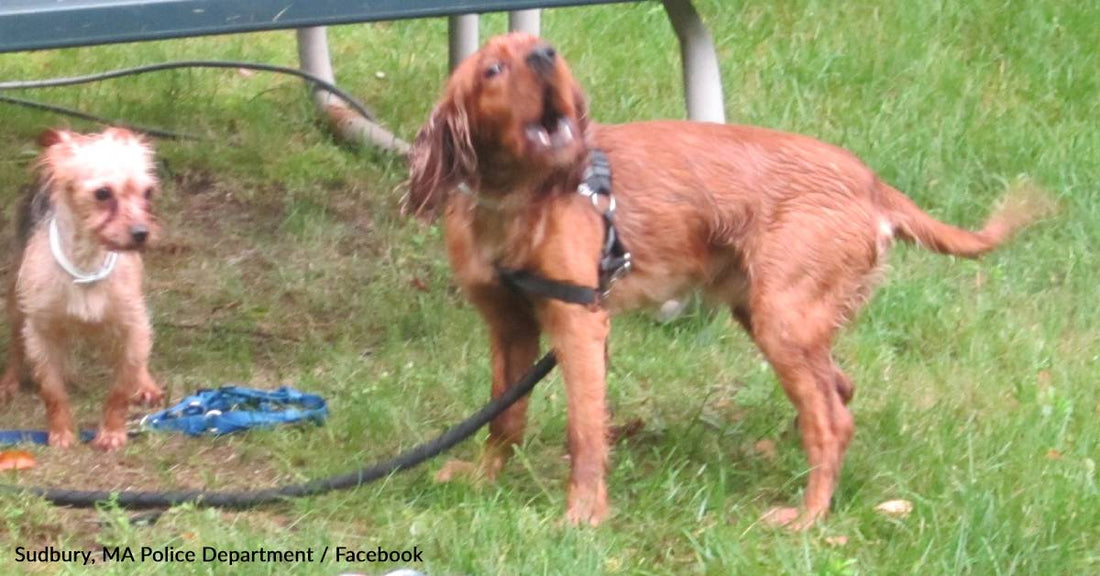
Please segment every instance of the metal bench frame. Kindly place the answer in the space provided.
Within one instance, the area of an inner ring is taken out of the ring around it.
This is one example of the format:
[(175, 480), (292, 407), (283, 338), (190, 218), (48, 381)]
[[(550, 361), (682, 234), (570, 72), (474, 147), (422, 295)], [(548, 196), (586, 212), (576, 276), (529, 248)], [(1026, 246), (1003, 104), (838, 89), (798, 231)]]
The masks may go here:
[[(452, 67), (479, 47), (479, 13), (510, 10), (509, 29), (539, 34), (541, 8), (626, 2), (631, 0), (380, 0), (368, 2), (343, 0), (312, 0), (305, 2), (262, 0), (49, 0), (4, 0), (0, 7), (0, 53), (7, 52), (282, 29), (297, 29), (300, 68), (335, 83), (324, 26), (330, 25), (441, 16), (449, 16), (450, 62)], [(680, 43), (687, 114), (694, 121), (725, 122), (720, 72), (712, 39), (690, 0), (661, 0)], [(343, 138), (367, 142), (404, 153), (408, 145), (377, 124), (356, 116), (324, 91), (314, 91), (313, 98)]]

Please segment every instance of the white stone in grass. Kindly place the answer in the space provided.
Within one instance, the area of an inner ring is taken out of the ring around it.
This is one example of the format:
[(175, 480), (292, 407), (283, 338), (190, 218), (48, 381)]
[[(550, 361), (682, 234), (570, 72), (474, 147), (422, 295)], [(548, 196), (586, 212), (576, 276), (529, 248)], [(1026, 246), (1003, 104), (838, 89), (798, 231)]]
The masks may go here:
[(664, 302), (655, 316), (658, 322), (667, 323), (679, 318), (687, 307), (686, 303), (675, 299)]
[(913, 511), (913, 504), (909, 501), (901, 499), (895, 499), (886, 501), (876, 506), (875, 510), (887, 516), (901, 519), (906, 517)]

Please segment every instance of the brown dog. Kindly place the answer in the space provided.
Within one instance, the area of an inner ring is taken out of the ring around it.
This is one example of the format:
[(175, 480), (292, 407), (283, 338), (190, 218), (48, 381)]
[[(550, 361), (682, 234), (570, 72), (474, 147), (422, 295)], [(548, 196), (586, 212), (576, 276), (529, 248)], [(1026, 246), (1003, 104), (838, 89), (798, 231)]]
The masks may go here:
[(152, 335), (142, 292), (143, 261), (140, 252), (151, 240), (157, 225), (150, 206), (157, 188), (152, 149), (144, 140), (126, 130), (113, 128), (98, 134), (83, 135), (65, 131), (48, 131), (42, 136), (38, 186), (27, 198), (20, 215), (16, 273), (12, 275), (8, 302), (11, 336), (7, 368), (0, 382), (0, 396), (9, 397), (17, 388), (27, 361), (38, 384), (47, 413), (50, 446), (67, 447), (75, 440), (72, 415), (65, 387), (70, 349), (78, 337), (94, 343), (106, 353), (114, 365), (116, 381), (107, 398), (102, 424), (91, 445), (106, 451), (126, 444), (126, 409), (131, 400), (154, 404), (163, 394), (148, 372)]
[[(831, 347), (836, 332), (865, 302), (894, 238), (917, 243), (938, 253), (975, 257), (996, 247), (1029, 219), (1029, 210), (1013, 205), (998, 210), (979, 233), (963, 230), (934, 220), (849, 153), (807, 137), (754, 127), (667, 121), (608, 126), (588, 122), (583, 95), (562, 59), (536, 37), (514, 34), (493, 39), (454, 72), (439, 103), (415, 141), (406, 209), (426, 215), (445, 202), (446, 245), (457, 279), (489, 325), (494, 397), (525, 372), (537, 355), (540, 331), (548, 334), (563, 371), (568, 398), (568, 434), (572, 468), (567, 515), (571, 522), (597, 524), (608, 515), (605, 480), (609, 449), (605, 386), (605, 348), (611, 313), (648, 304), (659, 304), (695, 287), (727, 305), (770, 362), (797, 412), (803, 444), (811, 468), (802, 511), (781, 507), (766, 514), (770, 522), (804, 528), (827, 512), (855, 425), (847, 406), (854, 386), (832, 358)], [(527, 296), (501, 285), (496, 266), (528, 271), (554, 280), (595, 287), (605, 224), (588, 199), (576, 193), (590, 146), (605, 150), (614, 171), (615, 221), (624, 244), (633, 254), (633, 271), (614, 286), (604, 309)], [(526, 405), (523, 401), (494, 421), (478, 471), (492, 478), (524, 433)], [(445, 477), (459, 468), (449, 464), (440, 474)]]

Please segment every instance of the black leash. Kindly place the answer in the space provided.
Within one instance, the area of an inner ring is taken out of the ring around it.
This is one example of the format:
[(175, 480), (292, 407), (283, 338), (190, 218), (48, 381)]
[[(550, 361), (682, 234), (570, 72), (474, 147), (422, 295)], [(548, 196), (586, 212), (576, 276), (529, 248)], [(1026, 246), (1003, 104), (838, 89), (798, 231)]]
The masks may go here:
[(162, 508), (188, 503), (203, 506), (242, 509), (283, 501), (288, 498), (315, 495), (331, 491), (355, 488), (397, 472), (411, 468), (449, 449), (470, 436), (531, 391), (556, 365), (556, 359), (552, 351), (545, 355), (514, 385), (465, 420), (431, 440), (407, 450), (392, 458), (352, 472), (302, 483), (255, 491), (216, 491), (194, 490), (172, 491), (90, 491), (8, 485), (0, 485), (0, 493), (20, 493), (36, 495), (58, 505), (77, 507), (92, 507), (101, 502), (114, 502), (120, 507), (134, 509)]
[[(184, 68), (244, 69), (292, 75), (300, 78), (344, 101), (347, 105), (367, 120), (375, 120), (375, 116), (360, 102), (350, 94), (325, 79), (299, 69), (263, 63), (236, 61), (221, 61), (193, 60), (160, 63), (73, 77), (23, 81), (0, 81), (0, 91), (69, 86), (101, 81), (127, 76)], [(65, 107), (1, 95), (0, 102), (40, 110), (49, 111), (103, 124), (126, 127), (151, 136), (170, 139), (203, 140), (201, 136), (124, 123)]]
[[(557, 364), (556, 356), (550, 350), (516, 383), (465, 420), (431, 440), (416, 446), (389, 459), (352, 472), (302, 483), (254, 491), (217, 491), (195, 490), (169, 491), (87, 491), (0, 484), (0, 493), (30, 493), (58, 505), (90, 508), (100, 502), (113, 502), (120, 507), (134, 509), (164, 508), (186, 503), (202, 506), (242, 509), (283, 501), (287, 499), (358, 487), (391, 474), (414, 467), (463, 441), (530, 392)], [(611, 193), (611, 172), (608, 160), (602, 152), (594, 149), (590, 153), (590, 164), (577, 192), (589, 198), (605, 220), (605, 239), (599, 264), (599, 287), (593, 288), (545, 278), (531, 272), (499, 269), (501, 280), (525, 294), (557, 299), (576, 304), (593, 305), (603, 303), (612, 284), (631, 269), (631, 256), (619, 240), (614, 224), (615, 201)]]

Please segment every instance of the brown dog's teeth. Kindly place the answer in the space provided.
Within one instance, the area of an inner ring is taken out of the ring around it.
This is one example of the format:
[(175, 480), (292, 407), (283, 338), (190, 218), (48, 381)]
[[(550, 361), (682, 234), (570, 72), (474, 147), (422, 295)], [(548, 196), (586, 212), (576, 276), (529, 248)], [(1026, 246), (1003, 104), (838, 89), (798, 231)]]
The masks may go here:
[(564, 117), (559, 120), (557, 128), (553, 135), (553, 145), (556, 147), (561, 147), (572, 143), (574, 136), (570, 121)]
[(548, 148), (551, 144), (549, 132), (543, 127), (537, 124), (529, 126), (526, 130), (526, 135), (528, 139)]

